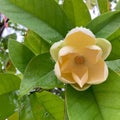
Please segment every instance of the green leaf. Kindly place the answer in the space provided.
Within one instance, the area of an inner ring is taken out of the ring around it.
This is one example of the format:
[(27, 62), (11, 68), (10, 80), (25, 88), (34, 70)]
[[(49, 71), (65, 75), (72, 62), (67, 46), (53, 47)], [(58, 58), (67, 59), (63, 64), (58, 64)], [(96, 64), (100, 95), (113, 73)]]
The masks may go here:
[(89, 12), (87, 8), (87, 7), (83, 1), (84, 0), (64, 0), (63, 7), (63, 9), (68, 17), (74, 25), (75, 26), (84, 26), (89, 23), (91, 19), (90, 16)]
[(115, 8), (116, 10), (120, 10), (120, 2), (119, 0)]
[(69, 120), (94, 120), (92, 119), (101, 120), (119, 120), (120, 116), (119, 112), (120, 108), (120, 101), (119, 103), (120, 97), (120, 76), (116, 74), (116, 73), (111, 70), (109, 72), (109, 76), (107, 80), (107, 81), (102, 84), (93, 86), (87, 90), (85, 91), (80, 92), (75, 90), (71, 87), (69, 86), (67, 87), (66, 96), (66, 101), (67, 109)]
[(120, 73), (120, 59), (116, 59), (118, 60), (108, 61), (107, 60), (107, 64), (109, 67), (111, 69), (118, 73)]
[(47, 54), (42, 54), (33, 58), (28, 65), (25, 71), (24, 76), (24, 77), (21, 83), (20, 92), (21, 96), (26, 94), (32, 90), (33, 88), (40, 87), (44, 89), (51, 89), (55, 87), (59, 87), (63, 84), (59, 81), (58, 81), (54, 74), (53, 67), (54, 69), (54, 63), (51, 58), (50, 55), (51, 54), (45, 53)]
[[(26, 0), (22, 1), (20, 0), (14, 1), (16, 0), (11, 0), (12, 1), (12, 2), (10, 2), (10, 0), (6, 0), (0, 0), (0, 11), (3, 13), (8, 17), (15, 22), (19, 23), (29, 28), (34, 31), (38, 34), (49, 43), (51, 44), (55, 42), (56, 41), (61, 40), (63, 37), (68, 31), (70, 29), (73, 27), (60, 7), (54, 0)], [(16, 4), (12, 4), (13, 1)], [(21, 7), (18, 7), (19, 6)]]
[(111, 36), (108, 37), (110, 38), (108, 38), (112, 45), (112, 49), (111, 53), (107, 59), (107, 61), (111, 60), (115, 60), (120, 59), (120, 53), (119, 55), (120, 51), (120, 48), (119, 50), (120, 46), (120, 27), (118, 30), (114, 32)]
[(64, 120), (64, 104), (63, 100), (58, 97), (59, 96), (54, 95), (51, 93), (45, 91), (41, 93), (31, 94), (30, 97), (31, 107), (33, 112), (34, 118), (34, 119), (39, 120)]
[(0, 96), (0, 120), (4, 120), (14, 113), (18, 105), (16, 104), (18, 103), (17, 98), (16, 92), (12, 92), (8, 93), (5, 94), (1, 95)]
[(0, 95), (13, 91), (19, 89), (21, 80), (20, 79), (20, 78), (12, 74), (2, 74), (1, 72), (0, 77)]
[(50, 45), (38, 35), (32, 31), (29, 30), (26, 35), (25, 38), (24, 42), (25, 46), (27, 46), (33, 53), (37, 55), (40, 54), (44, 53), (49, 51)]
[(87, 28), (88, 28), (97, 36), (95, 37), (108, 38), (110, 36), (120, 28), (120, 21), (119, 23), (120, 19), (120, 11), (116, 11), (114, 12), (109, 12), (102, 15), (96, 18), (90, 22), (87, 26)]
[(55, 95), (46, 91), (44, 91), (40, 93), (35, 93), (31, 94), (28, 96), (24, 96), (21, 101), (21, 105), (25, 107), (21, 109), (20, 110), (20, 120), (63, 120), (64, 118), (64, 103), (62, 99)]
[(20, 113), (16, 112), (15, 113), (11, 115), (8, 119), (9, 120), (19, 120), (19, 114)]
[(18, 42), (14, 40), (10, 39), (8, 43), (9, 55), (11, 60), (14, 65), (20, 72), (24, 73), (24, 71), (28, 63), (34, 55), (28, 48), (21, 43)]
[(97, 0), (98, 6), (101, 14), (102, 14), (109, 11), (110, 7), (109, 9), (109, 1), (107, 0), (102, 1), (104, 0)]

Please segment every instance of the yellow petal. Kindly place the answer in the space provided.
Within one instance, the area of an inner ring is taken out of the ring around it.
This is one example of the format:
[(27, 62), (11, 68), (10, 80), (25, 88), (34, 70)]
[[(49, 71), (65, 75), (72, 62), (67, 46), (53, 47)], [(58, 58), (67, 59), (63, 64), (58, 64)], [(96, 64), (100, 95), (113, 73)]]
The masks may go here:
[(91, 85), (87, 84), (85, 84), (82, 88), (77, 84), (71, 84), (72, 87), (79, 91), (83, 91), (89, 88)]
[(58, 62), (56, 62), (54, 70), (55, 72), (56, 77), (61, 81), (65, 83), (75, 83), (74, 79), (72, 77), (71, 73), (62, 74), (60, 68), (60, 67)]
[(96, 39), (93, 37), (92, 37), (89, 35), (81, 31), (78, 31), (73, 33), (69, 34), (69, 32), (64, 41), (65, 45), (72, 46), (73, 48), (80, 49), (85, 47), (88, 46), (96, 44)]
[[(81, 88), (85, 85), (85, 83), (87, 83), (87, 80), (88, 80), (88, 71), (86, 67), (86, 71), (84, 71), (84, 72), (82, 71), (82, 72), (81, 71), (79, 75), (75, 73), (72, 73), (72, 75), (74, 79)], [(83, 72), (85, 74), (81, 75), (81, 73)], [(83, 70), (85, 70), (83, 69)]]
[(93, 46), (86, 47), (84, 52), (84, 56), (86, 60), (86, 62), (88, 62), (90, 64), (94, 64), (100, 59), (102, 55), (102, 51), (101, 48), (95, 45), (91, 45)]
[(107, 79), (108, 75), (108, 69), (106, 64), (101, 58), (97, 63), (93, 65), (89, 65), (88, 68), (89, 77), (88, 78), (88, 82), (86, 83), (91, 84), (98, 84), (103, 82)]

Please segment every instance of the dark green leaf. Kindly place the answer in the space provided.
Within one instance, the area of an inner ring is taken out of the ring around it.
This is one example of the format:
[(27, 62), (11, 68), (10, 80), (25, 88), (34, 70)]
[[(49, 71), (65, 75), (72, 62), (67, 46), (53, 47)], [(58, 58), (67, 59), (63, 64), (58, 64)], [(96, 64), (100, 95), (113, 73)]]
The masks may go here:
[(20, 79), (20, 78), (12, 74), (2, 74), (1, 72), (0, 77), (0, 95), (13, 91), (19, 89), (21, 80)]
[(40, 54), (44, 53), (49, 51), (50, 45), (38, 35), (35, 33), (29, 30), (26, 35), (25, 38), (24, 43), (32, 52), (33, 50), (33, 53), (37, 55)]
[(34, 55), (28, 48), (21, 43), (17, 42), (18, 41), (12, 40), (10, 39), (8, 43), (9, 55), (11, 60), (14, 65), (20, 72), (24, 73), (24, 71), (28, 63)]
[(0, 120), (4, 120), (14, 113), (18, 105), (17, 97), (16, 92), (12, 92), (8, 93), (5, 94), (1, 95), (0, 96)]
[(87, 7), (83, 1), (84, 0), (64, 0), (63, 7), (64, 10), (66, 14), (71, 21), (74, 25), (75, 26), (84, 26), (91, 20), (89, 12), (87, 8)]
[(120, 12), (118, 11), (114, 11), (116, 12), (109, 12), (102, 15), (96, 18), (90, 22), (87, 26), (91, 31), (92, 29), (92, 31), (97, 37), (108, 38), (110, 36), (120, 28)]
[(87, 90), (82, 92), (77, 91), (72, 88), (73, 87), (68, 86), (67, 88), (66, 97), (66, 101), (68, 114), (69, 120), (119, 120), (120, 116), (119, 112), (120, 108), (120, 101), (119, 103), (120, 97), (120, 76), (116, 74), (116, 73), (111, 70), (109, 72), (109, 76), (107, 81), (102, 84), (93, 86)]
[(34, 57), (28, 65), (25, 71), (23, 80), (22, 81), (20, 89), (21, 95), (27, 94), (31, 90), (34, 88), (39, 87), (46, 89), (51, 89), (55, 87), (61, 86), (62, 85), (60, 81), (58, 81), (54, 74), (53, 70), (54, 66), (54, 63), (51, 58), (49, 54), (47, 52), (46, 54), (42, 54), (36, 57)]
[(108, 0), (103, 0), (105, 1), (101, 0), (97, 0), (98, 6), (99, 9), (101, 14), (102, 14), (109, 11), (110, 8), (108, 7), (110, 7), (109, 2)]

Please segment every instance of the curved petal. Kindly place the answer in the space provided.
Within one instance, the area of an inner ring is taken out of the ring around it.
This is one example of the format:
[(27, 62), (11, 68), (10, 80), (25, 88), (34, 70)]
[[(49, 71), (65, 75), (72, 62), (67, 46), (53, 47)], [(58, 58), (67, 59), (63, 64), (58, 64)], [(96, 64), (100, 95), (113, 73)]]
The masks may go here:
[(105, 60), (109, 55), (112, 49), (112, 47), (111, 43), (107, 40), (103, 38), (96, 38), (96, 44), (101, 47), (102, 51), (103, 51), (102, 56), (103, 59)]
[(96, 44), (96, 39), (93, 37), (92, 37), (85, 33), (81, 31), (78, 31), (73, 33), (69, 34), (69, 32), (64, 41), (65, 45), (72, 46), (73, 48), (80, 49), (84, 48), (84, 47)]
[(78, 68), (79, 73), (72, 73), (72, 75), (77, 84), (82, 88), (85, 84), (86, 82), (87, 84), (88, 76), (88, 68), (84, 66), (84, 67), (80, 69), (80, 72)]
[(89, 88), (91, 85), (87, 84), (85, 84), (82, 88), (77, 84), (71, 84), (72, 87), (79, 91), (83, 91)]
[(74, 79), (72, 77), (71, 73), (67, 73), (63, 74), (65, 73), (62, 74), (60, 70), (60, 67), (58, 62), (56, 62), (54, 70), (55, 72), (55, 74), (59, 80), (65, 83), (75, 83)]
[(94, 65), (89, 65), (88, 68), (88, 75), (89, 73), (88, 82), (86, 83), (91, 84), (98, 84), (103, 82), (107, 79), (108, 75), (108, 69), (106, 63), (101, 59)]
[(64, 41), (62, 40), (58, 42), (57, 42), (52, 45), (50, 49), (50, 53), (53, 59), (56, 61), (58, 60), (58, 54), (59, 50), (63, 47)]
[(86, 62), (89, 64), (96, 64), (96, 61), (97, 63), (100, 58), (101, 60), (102, 53), (102, 49), (99, 47), (95, 45), (91, 45), (93, 46), (86, 47), (84, 51), (84, 57), (86, 58)]

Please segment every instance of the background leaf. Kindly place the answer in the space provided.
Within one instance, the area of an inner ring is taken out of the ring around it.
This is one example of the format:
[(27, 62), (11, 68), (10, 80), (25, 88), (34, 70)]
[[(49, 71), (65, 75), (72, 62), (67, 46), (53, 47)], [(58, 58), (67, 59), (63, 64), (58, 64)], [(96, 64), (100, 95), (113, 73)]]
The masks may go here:
[(76, 119), (83, 120), (94, 120), (92, 119), (101, 120), (111, 120), (116, 119), (114, 120), (119, 120), (120, 116), (119, 112), (120, 106), (120, 101), (119, 103), (120, 95), (120, 76), (116, 74), (116, 73), (111, 70), (109, 72), (109, 76), (107, 81), (102, 84), (93, 86), (87, 90), (82, 92), (77, 91), (73, 89), (73, 88), (69, 86), (67, 87), (66, 98), (67, 109), (69, 118), (69, 120), (78, 120)]
[(0, 95), (13, 91), (17, 89), (19, 89), (21, 80), (20, 79), (20, 78), (12, 74), (0, 74)]
[(110, 5), (109, 0), (103, 0), (105, 1), (101, 0), (97, 0), (98, 7), (101, 14), (102, 14), (109, 11), (110, 7), (110, 6), (109, 3)]
[[(34, 120), (32, 119), (37, 120), (63, 120), (64, 118), (64, 103), (62, 99), (55, 95), (53, 95), (53, 94), (46, 91), (44, 91), (40, 93), (34, 93), (27, 97), (27, 96), (25, 97), (24, 95), (24, 99), (22, 103), (26, 109), (21, 109), (20, 114), (20, 120)], [(28, 113), (29, 111), (30, 115), (29, 117)], [(30, 117), (31, 115), (31, 119)]]
[(54, 63), (51, 58), (49, 53), (44, 53), (46, 54), (42, 54), (38, 56), (34, 57), (28, 65), (25, 71), (23, 80), (22, 80), (20, 89), (21, 95), (27, 94), (31, 90), (34, 88), (39, 87), (43, 88), (44, 89), (51, 89), (55, 87), (59, 87), (63, 84), (59, 81), (58, 81), (54, 74), (53, 67), (54, 69)]
[(49, 51), (50, 45), (38, 35), (32, 31), (31, 30), (27, 31), (27, 34), (26, 34), (24, 42), (25, 46), (27, 46), (33, 53), (37, 55), (40, 54), (45, 53)]
[(12, 40), (10, 39), (8, 43), (9, 55), (11, 60), (14, 65), (20, 72), (24, 73), (24, 71), (28, 63), (34, 55), (28, 48), (21, 43), (17, 42), (18, 41)]
[(84, 0), (64, 0), (63, 5), (63, 9), (68, 17), (74, 25), (75, 26), (84, 26), (91, 20), (89, 12), (86, 5), (83, 1)]
[(113, 12), (109, 12), (102, 15), (96, 18), (90, 22), (87, 26), (91, 31), (92, 29), (92, 32), (97, 36), (95, 37), (99, 37), (108, 38), (110, 36), (116, 31), (120, 28), (120, 21), (119, 23), (120, 19), (120, 13), (119, 11), (115, 11)]
[[(54, 42), (59, 40), (63, 38), (63, 36), (56, 30), (50, 26), (44, 21), (40, 19), (33, 14), (33, 10), (31, 14), (30, 12), (23, 10), (23, 9), (18, 7), (14, 4), (13, 4), (8, 0), (0, 0), (0, 11), (3, 13), (14, 22), (16, 23), (16, 22), (21, 24), (29, 28), (34, 31), (49, 43), (52, 44)], [(29, 2), (26, 6), (28, 7), (32, 5), (33, 7), (33, 1), (27, 1)], [(24, 1), (18, 0), (17, 1), (18, 4), (23, 3), (24, 5)], [(34, 7), (38, 10), (36, 11), (35, 9), (35, 11), (39, 13), (38, 11), (40, 11), (37, 7), (39, 4), (38, 2), (36, 7)], [(61, 16), (61, 14), (63, 15), (60, 8), (58, 8), (59, 9), (58, 12)], [(57, 13), (56, 7), (55, 9), (54, 10), (54, 6), (53, 7), (54, 11), (56, 11), (56, 15)], [(46, 8), (45, 6), (42, 10), (42, 11), (45, 10), (44, 8)], [(58, 7), (57, 3), (54, 5), (56, 6)], [(39, 1), (43, 1), (44, 2), (43, 0), (39, 0)], [(49, 0), (48, 1), (48, 3), (51, 3), (49, 1)], [(56, 17), (55, 15), (54, 20)], [(52, 13), (53, 12), (49, 13), (52, 14)], [(47, 4), (49, 5), (51, 4), (49, 4)], [(48, 7), (50, 6), (46, 6)], [(60, 10), (60, 14), (59, 12)], [(47, 13), (46, 15), (48, 15)], [(58, 16), (57, 18), (59, 18)]]
[(0, 120), (4, 120), (14, 113), (16, 111), (14, 110), (18, 110), (17, 109), (18, 104), (17, 97), (15, 90), (14, 92), (10, 92), (2, 95), (0, 95)]

